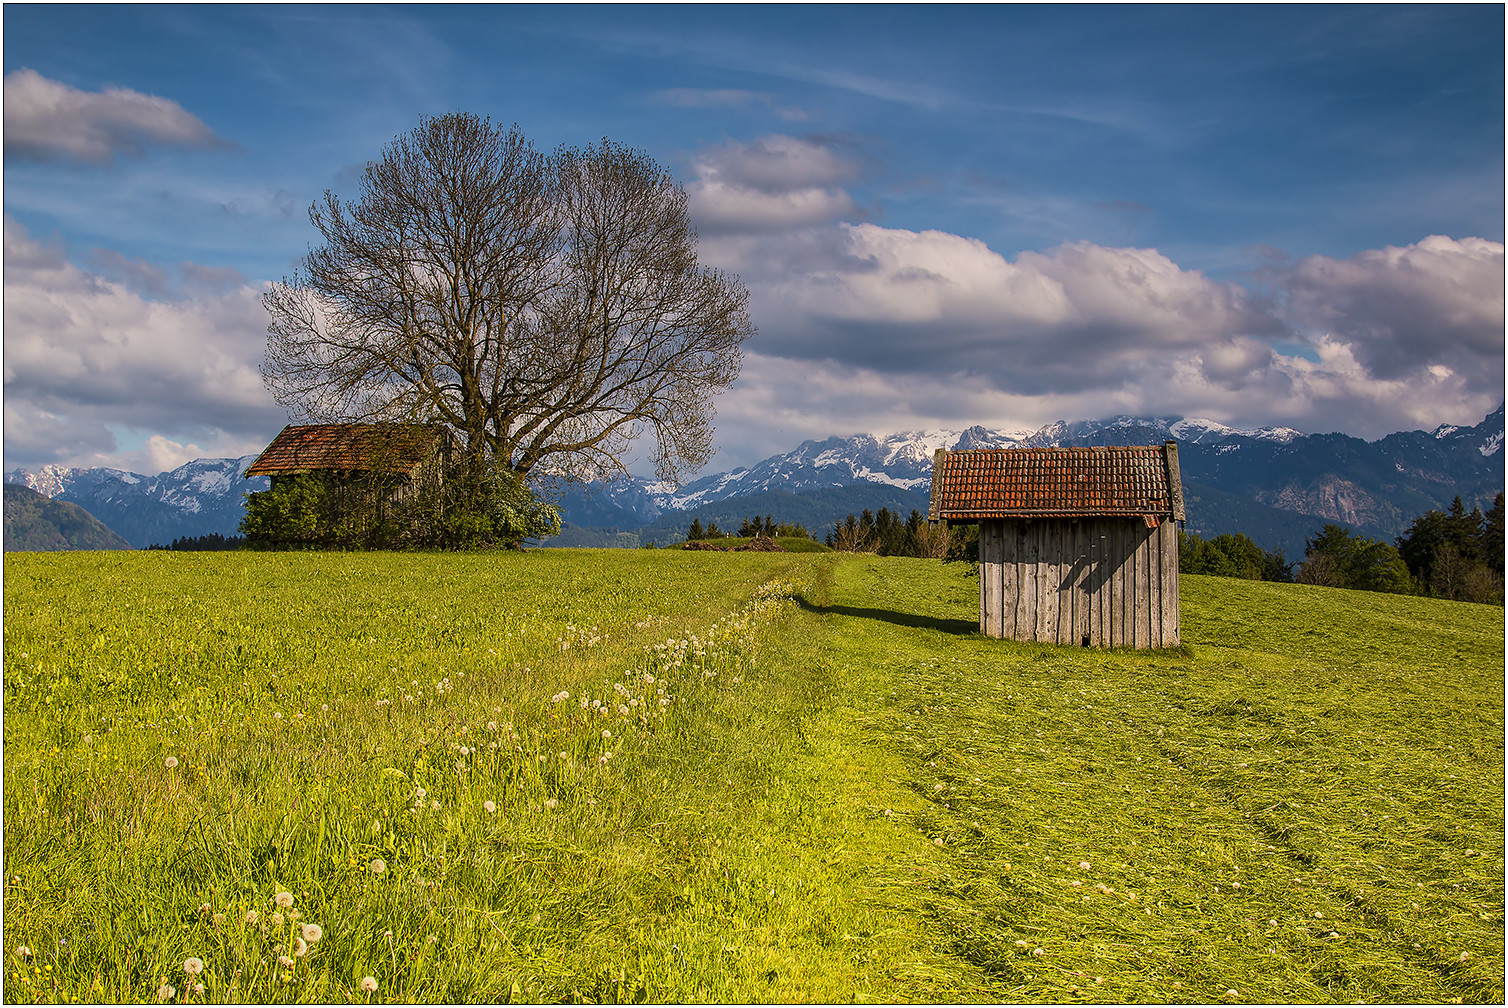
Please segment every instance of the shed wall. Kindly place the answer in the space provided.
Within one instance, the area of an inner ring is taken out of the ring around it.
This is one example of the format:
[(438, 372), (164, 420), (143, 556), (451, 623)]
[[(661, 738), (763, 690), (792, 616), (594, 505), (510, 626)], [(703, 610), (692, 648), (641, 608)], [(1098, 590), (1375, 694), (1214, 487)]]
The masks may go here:
[(1179, 642), (1177, 522), (1165, 520), (1156, 528), (1148, 528), (1141, 519), (1092, 518), (1048, 519), (985, 519), (980, 525), (980, 631), (989, 636), (1058, 644), (1146, 648), (1177, 647)]

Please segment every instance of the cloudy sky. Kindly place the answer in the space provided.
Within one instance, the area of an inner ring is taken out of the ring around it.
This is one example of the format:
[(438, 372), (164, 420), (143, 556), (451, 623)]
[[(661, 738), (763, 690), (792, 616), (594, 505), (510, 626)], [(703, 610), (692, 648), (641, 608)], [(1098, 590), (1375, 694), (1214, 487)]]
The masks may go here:
[(829, 434), (982, 425), (1018, 428), (1129, 412), (1379, 436), (1394, 430), (1478, 421), (1504, 397), (1504, 15), (1501, 6), (608, 8), (100, 7), (9, 5), (4, 14), (4, 467), (106, 464), (152, 474), (192, 458), (258, 452), (285, 422), (257, 373), (266, 341), (261, 291), (290, 272), (315, 237), (306, 209), (325, 190), (354, 196), (360, 168), (422, 115), (464, 110), (518, 125), (542, 149), (612, 137), (669, 165), (688, 189), (704, 261), (737, 272), (750, 289), (758, 334), (747, 343), (742, 378), (719, 402), (717, 469), (730, 468)]

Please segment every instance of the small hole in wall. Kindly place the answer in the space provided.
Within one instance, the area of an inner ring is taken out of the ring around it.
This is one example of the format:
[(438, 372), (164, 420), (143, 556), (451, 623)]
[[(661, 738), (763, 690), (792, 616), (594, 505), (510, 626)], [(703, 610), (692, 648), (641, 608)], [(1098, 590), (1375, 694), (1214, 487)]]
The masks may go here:
[(1090, 634), (1084, 634), (1081, 640), (1081, 646), (1086, 647), (1090, 646)]

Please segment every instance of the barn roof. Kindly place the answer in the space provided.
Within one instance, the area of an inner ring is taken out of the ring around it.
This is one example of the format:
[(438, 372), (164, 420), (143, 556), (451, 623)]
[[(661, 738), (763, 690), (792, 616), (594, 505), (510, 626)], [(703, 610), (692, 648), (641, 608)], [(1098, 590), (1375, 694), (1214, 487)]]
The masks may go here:
[(1185, 519), (1175, 442), (1160, 446), (1032, 448), (949, 451), (939, 450), (934, 457), (929, 519), (970, 521), (982, 518), (1112, 516)]
[(286, 475), (324, 470), (408, 473), (434, 453), (446, 435), (446, 428), (437, 424), (336, 423), (328, 424), (286, 426), (244, 473), (246, 477), (275, 474)]

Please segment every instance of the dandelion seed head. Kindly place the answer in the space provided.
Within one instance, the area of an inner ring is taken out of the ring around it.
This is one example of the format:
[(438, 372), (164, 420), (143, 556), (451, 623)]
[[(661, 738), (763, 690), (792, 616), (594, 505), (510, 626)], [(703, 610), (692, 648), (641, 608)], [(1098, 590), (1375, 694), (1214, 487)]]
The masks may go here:
[(157, 997), (160, 1002), (166, 1002), (172, 999), (176, 996), (176, 989), (167, 983), (163, 983), (159, 988), (157, 992)]
[(375, 874), (381, 874), (385, 872), (387, 867), (382, 858), (377, 858), (372, 860), (369, 866), (370, 871)]
[(1086, 861), (1080, 861), (1077, 866), (1082, 870), (1089, 870), (1091, 867), (1090, 863)]
[(546, 800), (544, 804), (546, 808), (553, 809), (557, 807), (558, 803), (557, 799), (551, 798)]
[(269, 919), (273, 927), (280, 927), (284, 924), (284, 919), (282, 914), (278, 912), (274, 912)]
[(302, 957), (306, 955), (308, 950), (308, 943), (302, 938), (296, 938), (294, 942), (294, 955), (298, 957)]
[(275, 905), (282, 908), (288, 908), (293, 906), (294, 898), (291, 893), (284, 891), (276, 894), (274, 898)]
[(488, 800), (483, 803), (483, 808), (486, 813), (491, 814), (495, 813), (496, 809), (495, 802)]
[(315, 943), (321, 940), (323, 934), (321, 926), (315, 923), (304, 923), (301, 928), (301, 935), (304, 940), (309, 943)]
[(249, 925), (257, 923), (258, 917), (258, 912), (255, 910), (248, 910), (245, 916), (245, 923)]
[(185, 973), (191, 975), (197, 975), (202, 973), (204, 968), (204, 964), (202, 960), (197, 957), (189, 957), (182, 963), (182, 968)]
[(22, 945), (16, 947), (15, 951), (15, 955), (21, 958), (27, 958), (31, 956), (32, 952), (28, 946)]
[(176, 768), (178, 764), (177, 758), (173, 756), (169, 756), (164, 759), (163, 764), (165, 768), (170, 769)]
[(359, 986), (362, 991), (368, 993), (372, 993), (376, 991), (378, 986), (377, 982), (373, 976), (366, 976), (361, 979)]

